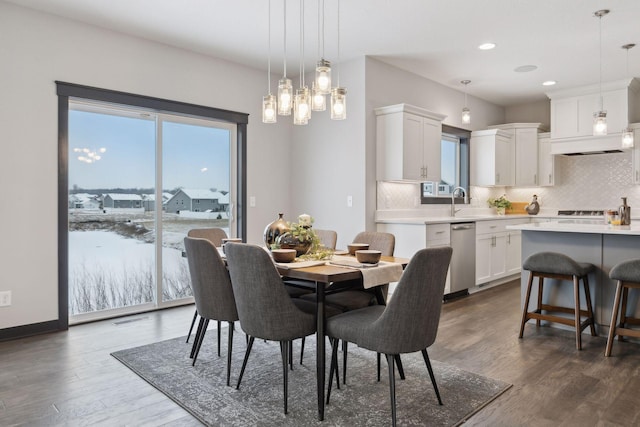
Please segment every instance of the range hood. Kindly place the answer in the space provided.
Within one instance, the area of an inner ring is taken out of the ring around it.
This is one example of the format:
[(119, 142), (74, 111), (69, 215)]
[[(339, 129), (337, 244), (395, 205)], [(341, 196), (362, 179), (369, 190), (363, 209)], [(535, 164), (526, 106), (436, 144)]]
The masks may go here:
[(594, 154), (617, 153), (622, 152), (621, 145), (621, 133), (613, 133), (603, 136), (588, 136), (571, 138), (551, 139), (551, 155), (583, 155)]

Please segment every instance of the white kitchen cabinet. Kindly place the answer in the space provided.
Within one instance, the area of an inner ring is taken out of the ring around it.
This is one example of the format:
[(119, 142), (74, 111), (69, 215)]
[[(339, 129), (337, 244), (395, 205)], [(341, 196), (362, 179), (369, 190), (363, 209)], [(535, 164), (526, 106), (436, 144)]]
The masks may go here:
[(519, 273), (521, 269), (521, 232), (516, 230), (507, 230), (506, 226), (529, 222), (529, 218), (516, 218), (518, 219), (481, 221), (476, 222), (476, 285), (480, 285)]
[(541, 127), (541, 123), (512, 123), (490, 126), (489, 129), (500, 129), (510, 134), (511, 140), (510, 162), (513, 167), (513, 185), (523, 187), (534, 186), (538, 185), (539, 180), (538, 169), (538, 133)]
[(512, 159), (512, 142), (510, 133), (499, 129), (488, 129), (490, 130), (475, 131), (471, 133), (470, 150), (470, 185), (475, 186), (510, 186), (514, 185), (514, 178), (511, 167)]
[[(550, 92), (546, 93), (551, 101), (551, 140), (560, 139), (593, 136), (593, 114), (600, 109), (600, 85), (595, 85), (581, 87)], [(602, 109), (607, 112), (607, 119), (608, 133), (619, 134), (629, 123), (640, 119), (640, 101), (637, 94), (639, 85), (636, 79), (626, 79), (618, 81), (602, 83)]]
[(382, 181), (412, 180), (440, 182), (442, 122), (446, 116), (406, 104), (398, 104), (375, 109), (377, 127), (376, 131), (377, 145), (377, 168), (376, 172), (377, 180)]
[[(377, 226), (377, 231), (391, 233), (396, 237), (394, 255), (398, 257), (411, 258), (419, 249), (446, 246), (450, 246), (450, 223), (427, 224), (425, 233), (425, 224), (409, 224), (387, 223), (379, 223)], [(450, 293), (450, 275), (448, 270), (445, 286), (445, 294)]]
[(521, 270), (521, 240), (522, 242), (521, 231), (517, 230), (507, 230), (506, 235), (506, 240), (505, 244), (506, 250), (506, 266), (505, 271), (506, 275), (511, 275), (519, 273)]
[(554, 186), (556, 182), (556, 163), (555, 158), (556, 156), (551, 154), (551, 149), (550, 132), (538, 134), (538, 186)]
[[(431, 248), (447, 246), (451, 246), (450, 237), (450, 223), (441, 223), (439, 224), (427, 224), (426, 229), (426, 248)], [(450, 267), (447, 272), (444, 294), (446, 295), (451, 292), (450, 277)]]

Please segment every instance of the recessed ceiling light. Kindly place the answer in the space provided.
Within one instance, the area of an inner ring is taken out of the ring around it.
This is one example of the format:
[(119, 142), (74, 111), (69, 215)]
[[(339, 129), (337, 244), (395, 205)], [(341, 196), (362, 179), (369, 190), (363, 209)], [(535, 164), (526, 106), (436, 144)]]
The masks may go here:
[(479, 49), (484, 50), (488, 50), (492, 49), (496, 47), (496, 44), (494, 43), (490, 43), (490, 42), (488, 43), (484, 43), (478, 46)]
[(556, 84), (557, 82), (553, 80), (549, 80), (544, 82), (541, 84), (544, 86), (551, 86)]
[(533, 65), (522, 65), (524, 66), (520, 66), (514, 69), (515, 72), (529, 72), (533, 71), (537, 69), (537, 66)]

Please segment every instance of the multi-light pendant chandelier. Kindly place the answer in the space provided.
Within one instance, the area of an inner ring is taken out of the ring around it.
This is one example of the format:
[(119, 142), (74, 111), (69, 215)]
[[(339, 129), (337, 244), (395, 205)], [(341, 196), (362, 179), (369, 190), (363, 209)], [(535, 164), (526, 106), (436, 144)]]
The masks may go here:
[(471, 112), (467, 105), (467, 92), (466, 88), (469, 83), (472, 81), (468, 80), (463, 80), (462, 79), (461, 84), (463, 84), (465, 88), (464, 93), (464, 106), (462, 110), (461, 119), (462, 123), (465, 124), (470, 124), (471, 122)]
[(610, 11), (605, 9), (594, 12), (594, 16), (599, 19), (599, 110), (594, 113), (593, 130), (593, 135), (598, 136), (607, 135), (607, 113), (604, 109), (603, 105), (602, 86), (602, 34), (601, 27), (602, 17), (607, 15)]
[(338, 0), (337, 15), (337, 54), (336, 86), (332, 88), (331, 62), (324, 58), (324, 21), (325, 15), (324, 0), (318, 0), (318, 54), (321, 58), (317, 63), (314, 80), (310, 91), (305, 82), (304, 49), (304, 0), (300, 0), (300, 61), (299, 65), (300, 81), (300, 86), (294, 93), (291, 79), (287, 78), (286, 49), (287, 38), (286, 33), (286, 4), (287, 0), (283, 0), (284, 22), (283, 28), (284, 40), (284, 75), (278, 82), (277, 98), (271, 92), (271, 0), (269, 0), (268, 73), (268, 94), (263, 97), (262, 114), (264, 123), (276, 123), (277, 115), (288, 116), (293, 113), (293, 124), (298, 125), (306, 125), (311, 117), (311, 111), (326, 111), (326, 95), (330, 95), (331, 120), (346, 120), (346, 88), (340, 87), (339, 83), (340, 41), (340, 0)]

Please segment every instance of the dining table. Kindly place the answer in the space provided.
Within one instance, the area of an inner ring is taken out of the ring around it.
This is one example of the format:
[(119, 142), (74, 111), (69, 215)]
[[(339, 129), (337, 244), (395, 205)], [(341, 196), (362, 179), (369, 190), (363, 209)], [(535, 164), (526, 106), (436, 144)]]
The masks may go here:
[[(340, 282), (365, 283), (365, 287), (373, 289), (379, 304), (385, 304), (380, 285), (400, 280), (396, 270), (390, 277), (389, 273), (378, 275), (377, 273), (386, 268), (400, 266), (402, 270), (408, 263), (409, 259), (389, 256), (382, 256), (379, 263), (374, 266), (363, 265), (355, 262), (355, 257), (336, 257), (328, 261), (293, 263), (275, 263), (278, 272), (284, 277), (302, 280), (310, 284), (316, 295), (316, 317), (317, 321), (316, 340), (316, 365), (318, 416), (319, 421), (324, 421), (325, 399), (324, 389), (325, 385), (325, 294), (337, 287), (344, 291), (350, 288), (340, 288)], [(394, 280), (383, 280), (394, 276)], [(340, 263), (337, 259), (346, 260)]]

